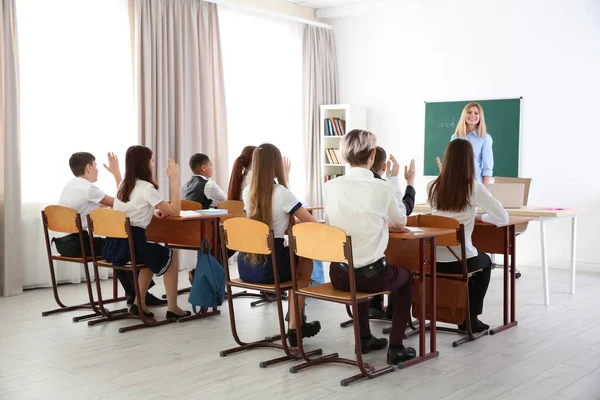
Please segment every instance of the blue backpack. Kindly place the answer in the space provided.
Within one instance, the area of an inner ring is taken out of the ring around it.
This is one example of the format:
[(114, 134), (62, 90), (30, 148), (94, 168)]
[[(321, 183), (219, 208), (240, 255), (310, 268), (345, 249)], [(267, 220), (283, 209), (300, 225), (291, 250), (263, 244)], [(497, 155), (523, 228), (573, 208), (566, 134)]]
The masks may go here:
[[(211, 246), (207, 239), (203, 239), (198, 254), (194, 277), (188, 301), (193, 307), (194, 313), (198, 314), (204, 308), (221, 306), (225, 298), (225, 274), (223, 268), (211, 254)], [(201, 307), (197, 312), (196, 307)]]

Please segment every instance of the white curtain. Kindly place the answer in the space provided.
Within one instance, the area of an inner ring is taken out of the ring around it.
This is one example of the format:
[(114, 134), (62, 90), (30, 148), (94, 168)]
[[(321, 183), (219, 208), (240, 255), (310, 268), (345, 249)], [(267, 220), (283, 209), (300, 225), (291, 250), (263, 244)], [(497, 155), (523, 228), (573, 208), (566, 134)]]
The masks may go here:
[(19, 65), (16, 12), (14, 0), (1, 0), (0, 5), (0, 163), (2, 170), (0, 174), (0, 295), (9, 296), (21, 293), (23, 288), (21, 267), (22, 263), (19, 250), (21, 246), (20, 239), (21, 190), (20, 185), (19, 158)]
[(229, 154), (230, 166), (245, 146), (270, 142), (277, 146), (292, 162), (291, 177), (292, 190), (301, 201), (305, 199), (305, 148), (302, 129), (302, 34), (304, 25), (219, 5), (219, 12), (223, 57), (229, 138)]
[(320, 105), (337, 104), (339, 95), (338, 83), (337, 60), (333, 30), (311, 26), (306, 26), (304, 30), (303, 45), (303, 66), (304, 70), (303, 79), (304, 90), (303, 97), (304, 134), (306, 142), (306, 155), (307, 159), (306, 178), (308, 188), (307, 201), (312, 205), (322, 205), (322, 183), (323, 177), (322, 173), (321, 156), (322, 152), (320, 134)]
[[(95, 155), (100, 174), (97, 186), (110, 195), (115, 195), (116, 187), (111, 175), (102, 167), (107, 152), (112, 151), (118, 154), (124, 171), (124, 155), (127, 148), (137, 142), (133, 96), (129, 19), (127, 0), (57, 0), (49, 1), (17, 0), (21, 73), (21, 143), (23, 243), (27, 244), (23, 263), (24, 287), (42, 287), (51, 285), (40, 215), (40, 211), (47, 205), (56, 203), (65, 183), (73, 177), (68, 165), (68, 159), (73, 152), (86, 151)], [(57, 262), (57, 279), (61, 282), (79, 283), (84, 275), (80, 266)], [(108, 270), (103, 270), (101, 278), (108, 277)]]

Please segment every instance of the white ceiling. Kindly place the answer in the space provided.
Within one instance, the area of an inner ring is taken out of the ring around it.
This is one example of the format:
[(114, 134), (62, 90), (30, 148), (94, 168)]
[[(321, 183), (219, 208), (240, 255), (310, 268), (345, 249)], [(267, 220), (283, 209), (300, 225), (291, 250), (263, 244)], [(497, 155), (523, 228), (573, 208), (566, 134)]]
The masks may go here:
[(371, 3), (375, 3), (380, 0), (286, 0), (286, 1), (302, 6), (317, 9), (327, 8), (359, 4)]

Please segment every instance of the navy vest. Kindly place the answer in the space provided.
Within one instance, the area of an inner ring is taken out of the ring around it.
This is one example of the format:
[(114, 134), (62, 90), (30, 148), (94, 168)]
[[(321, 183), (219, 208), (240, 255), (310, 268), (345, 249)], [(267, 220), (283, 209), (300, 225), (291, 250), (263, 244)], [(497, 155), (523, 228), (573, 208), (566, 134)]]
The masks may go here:
[(189, 181), (182, 187), (181, 196), (183, 200), (188, 200), (197, 202), (202, 204), (203, 209), (208, 209), (212, 203), (212, 200), (206, 197), (204, 189), (206, 184), (208, 181), (200, 176), (195, 175), (191, 177)]

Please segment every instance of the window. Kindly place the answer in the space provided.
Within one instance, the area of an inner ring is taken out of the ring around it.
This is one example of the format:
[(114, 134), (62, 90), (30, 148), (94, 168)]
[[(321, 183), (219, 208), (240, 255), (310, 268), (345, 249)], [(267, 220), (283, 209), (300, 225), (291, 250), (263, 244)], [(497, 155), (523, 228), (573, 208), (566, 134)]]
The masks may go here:
[(290, 176), (293, 192), (301, 201), (305, 199), (306, 184), (305, 167), (305, 147), (303, 129), (302, 104), (302, 38), (304, 25), (297, 23), (237, 10), (219, 5), (219, 15), (227, 110), (229, 154), (230, 166), (245, 146), (269, 142), (277, 146), (283, 154), (291, 159), (292, 165)]

